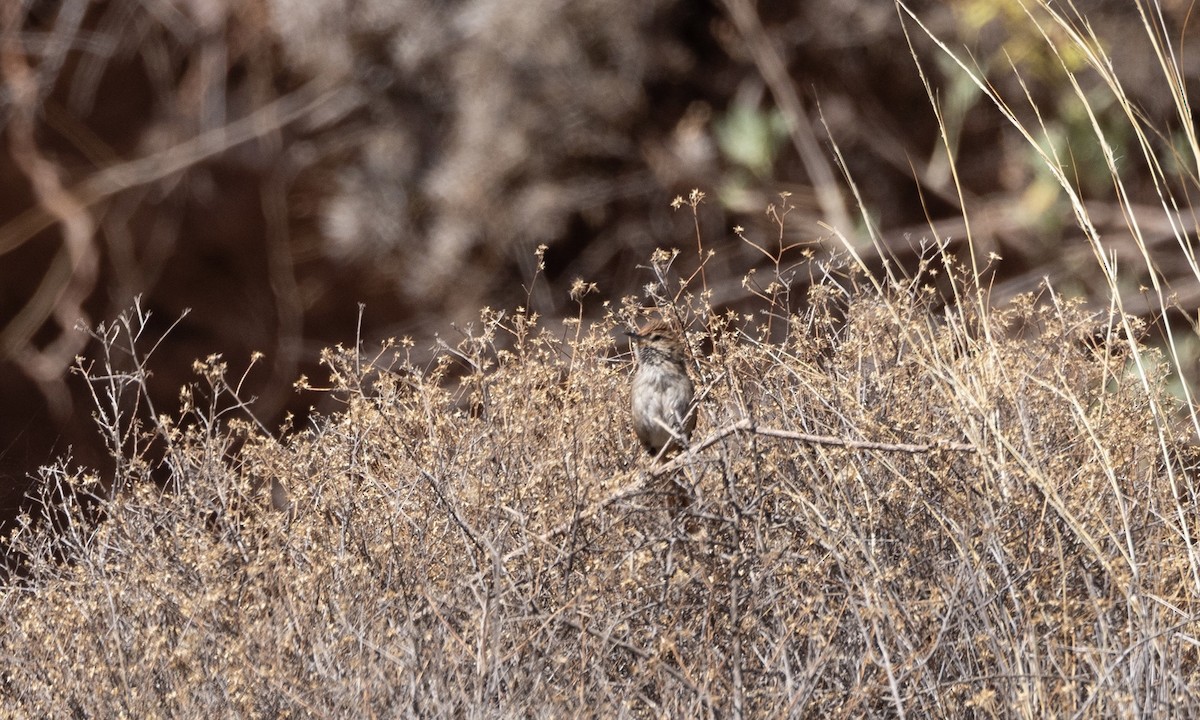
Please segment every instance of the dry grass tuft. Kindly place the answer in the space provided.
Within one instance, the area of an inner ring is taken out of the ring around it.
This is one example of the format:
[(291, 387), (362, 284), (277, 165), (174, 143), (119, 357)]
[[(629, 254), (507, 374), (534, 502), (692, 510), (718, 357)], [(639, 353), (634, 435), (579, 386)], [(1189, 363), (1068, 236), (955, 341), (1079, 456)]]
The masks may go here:
[[(1046, 291), (1000, 310), (931, 312), (932, 295), (912, 284), (833, 283), (827, 276), (798, 315), (772, 308), (773, 341), (755, 318), (698, 314), (699, 301), (675, 308), (689, 318), (701, 417), (696, 448), (663, 471), (693, 490), (685, 509), (670, 511), (627, 422), (629, 358), (614, 346), (634, 308), (609, 309), (603, 320), (551, 326), (530, 315), (484, 311), (478, 327), (424, 368), (408, 362), (409, 342), (387, 343), (374, 357), (341, 348), (324, 356), (342, 409), (278, 440), (255, 423), (221, 359), (204, 361), (176, 419), (143, 406), (146, 355), (124, 374), (110, 366), (86, 369), (98, 401), (97, 421), (122, 459), (110, 493), (94, 477), (65, 463), (44, 470), (46, 518), (26, 520), (6, 541), (6, 552), (24, 556), (23, 577), (0, 594), (3, 703), (19, 715), (101, 717), (157, 712), (167, 716), (734, 717), (906, 716), (935, 717), (1149, 716), (1198, 713), (1196, 632), (1200, 563), (1192, 549), (1197, 487), (1174, 423), (1179, 409), (1164, 389), (1166, 363), (1130, 340), (1095, 343), (1111, 324)], [(100, 333), (115, 358), (139, 334), (145, 318), (135, 311)], [(286, 511), (272, 509), (272, 483), (288, 488)]]

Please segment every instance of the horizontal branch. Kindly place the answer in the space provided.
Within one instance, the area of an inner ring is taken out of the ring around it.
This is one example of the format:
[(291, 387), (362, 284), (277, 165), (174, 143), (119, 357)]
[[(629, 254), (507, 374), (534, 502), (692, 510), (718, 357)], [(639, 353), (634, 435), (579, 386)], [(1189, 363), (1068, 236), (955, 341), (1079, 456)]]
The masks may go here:
[[(978, 450), (972, 445), (964, 443), (940, 442), (921, 444), (899, 444), (852, 440), (836, 437), (810, 434), (756, 426), (748, 419), (743, 419), (718, 430), (669, 461), (649, 471), (650, 478), (658, 478), (679, 468), (695, 457), (703, 450), (731, 435), (738, 433), (748, 433), (819, 445), (888, 452), (919, 453), (946, 451), (974, 453)], [(584, 520), (620, 501), (646, 492), (644, 483), (640, 480), (626, 484), (604, 498), (591, 504), (580, 512), (577, 516), (550, 529), (538, 538), (541, 542), (549, 544), (552, 538), (565, 534)], [(527, 548), (521, 547), (502, 558), (506, 562), (524, 553)]]
[(796, 441), (807, 444), (887, 452), (897, 452), (915, 454), (939, 451), (949, 451), (973, 453), (978, 451), (972, 444), (952, 442), (941, 442), (917, 444), (889, 443), (855, 440), (832, 436), (820, 435), (757, 426), (747, 417), (730, 425), (723, 427), (682, 453), (651, 471), (651, 477), (659, 477), (675, 470), (684, 465), (701, 451), (729, 436), (738, 433), (745, 433)]

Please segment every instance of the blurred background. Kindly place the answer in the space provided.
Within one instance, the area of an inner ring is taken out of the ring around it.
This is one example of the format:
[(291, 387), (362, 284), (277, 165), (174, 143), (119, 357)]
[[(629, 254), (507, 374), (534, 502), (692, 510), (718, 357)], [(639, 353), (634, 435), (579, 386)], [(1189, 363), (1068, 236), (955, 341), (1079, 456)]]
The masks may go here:
[[(805, 253), (852, 244), (871, 263), (886, 255), (912, 268), (936, 237), (963, 254), (967, 219), (996, 304), (1050, 279), (1056, 290), (1107, 307), (1112, 296), (1065, 194), (1030, 144), (963, 69), (929, 38), (932, 33), (1013, 105), (1014, 116), (1057, 153), (1122, 274), (1120, 291), (1129, 308), (1158, 323), (1162, 306), (1145, 299), (1145, 263), (1131, 233), (1130, 214), (1172, 294), (1176, 320), (1194, 318), (1200, 294), (1183, 238), (1194, 237), (1195, 158), (1179, 149), (1192, 128), (1184, 93), (1197, 88), (1200, 54), (1190, 50), (1188, 1), (1080, 0), (1058, 21), (1015, 0), (913, 0), (903, 8), (877, 0), (454, 0), (9, 0), (0, 14), (0, 517), (12, 516), (38, 467), (68, 452), (79, 465), (108, 467), (85, 382), (68, 372), (76, 356), (95, 357), (96, 344), (74, 326), (110, 320), (140, 299), (154, 340), (191, 308), (152, 357), (155, 408), (173, 414), (195, 359), (220, 352), (237, 377), (255, 351), (266, 354), (245, 379), (256, 416), (273, 429), (290, 411), (300, 426), (313, 399), (292, 389), (301, 374), (320, 380), (319, 351), (330, 344), (408, 336), (420, 352), (478, 316), (480, 307), (528, 307), (550, 319), (579, 313), (569, 287), (579, 278), (598, 286), (583, 302), (584, 315), (599, 316), (602, 301), (641, 294), (654, 248), (680, 248), (679, 271), (695, 270), (697, 239), (716, 255), (705, 268), (714, 306), (736, 307), (750, 296), (743, 277), (772, 263), (750, 243), (778, 249), (785, 201), (783, 266), (806, 281)], [(1091, 31), (1128, 97), (1122, 103), (1066, 28)], [(1163, 180), (1142, 162), (1145, 144), (1170, 170), (1178, 213), (1163, 212)], [(1173, 94), (1151, 42), (1155, 33), (1172, 46), (1180, 74)], [(1096, 129), (1114, 149), (1126, 197), (1119, 203)], [(695, 187), (706, 194), (695, 210), (670, 206)], [(545, 267), (535, 280), (538, 246), (545, 245)], [(1129, 112), (1152, 131), (1139, 140)]]

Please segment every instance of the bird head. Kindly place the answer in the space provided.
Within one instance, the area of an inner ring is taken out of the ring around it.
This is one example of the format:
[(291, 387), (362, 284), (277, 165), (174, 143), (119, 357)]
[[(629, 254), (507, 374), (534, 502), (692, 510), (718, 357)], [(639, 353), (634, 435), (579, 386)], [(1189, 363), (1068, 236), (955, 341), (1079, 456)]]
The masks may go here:
[(675, 324), (665, 319), (652, 319), (644, 324), (636, 331), (626, 331), (626, 335), (634, 339), (637, 345), (639, 362), (662, 359), (678, 362), (682, 364), (684, 360), (684, 348), (682, 334)]

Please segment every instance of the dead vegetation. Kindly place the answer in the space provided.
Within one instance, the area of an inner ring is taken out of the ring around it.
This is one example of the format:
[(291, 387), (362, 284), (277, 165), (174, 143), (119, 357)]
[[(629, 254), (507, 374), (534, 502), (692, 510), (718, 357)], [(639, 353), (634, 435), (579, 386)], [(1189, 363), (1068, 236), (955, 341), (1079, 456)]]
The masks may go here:
[[(614, 338), (637, 311), (631, 299), (596, 323), (545, 324), (529, 314), (488, 311), (456, 345), (444, 344), (431, 365), (413, 366), (408, 341), (326, 353), (331, 392), (344, 407), (278, 439), (256, 425), (221, 359), (200, 363), (179, 417), (120, 410), (144, 392), (145, 374), (88, 368), (106, 422), (126, 453), (115, 494), (99, 493), (97, 479), (65, 463), (44, 470), (46, 518), (25, 520), (4, 548), (25, 558), (21, 578), (0, 595), (4, 704), (22, 715), (99, 717), (155, 710), (169, 716), (729, 717), (906, 716), (925, 717), (1158, 716), (1196, 711), (1198, 559), (1192, 547), (1196, 498), (1192, 470), (1176, 451), (1179, 406), (1164, 390), (1166, 364), (1154, 352), (1129, 342), (1093, 343), (1111, 323), (1045, 290), (1001, 310), (956, 310), (931, 320), (930, 294), (915, 282), (877, 288), (834, 262), (802, 315), (704, 315), (688, 310), (701, 414), (696, 446), (667, 469), (692, 490), (688, 507), (670, 512), (626, 419), (629, 360)], [(114, 349), (127, 348), (141, 321), (132, 313), (107, 336)], [(290, 508), (272, 509), (267, 482), (288, 487)], [(787, 326), (783, 342), (765, 342), (767, 318)], [(149, 479), (156, 464), (166, 485)]]
[[(263, 419), (249, 374), (262, 360), (208, 355), (172, 404), (152, 372), (169, 347), (168, 314), (135, 308), (92, 332), (96, 353), (76, 362), (112, 466), (99, 471), (65, 458), (40, 469), (36, 501), (2, 538), (13, 574), (0, 591), (0, 699), (17, 716), (806, 717), (1157, 717), (1197, 715), (1197, 418), (1190, 367), (1196, 348), (1191, 212), (1196, 146), (1182, 57), (1169, 46), (1185, 10), (1138, 15), (1154, 63), (1123, 64), (1083, 14), (1048, 3), (954, 3), (952, 15), (896, 2), (883, 25), (867, 4), (846, 3), (866, 48), (908, 42), (941, 148), (909, 154), (883, 115), (829, 101), (831, 159), (813, 151), (805, 108), (779, 73), (798, 63), (769, 46), (797, 23), (727, 0), (730, 25), (709, 28), (733, 49), (741, 37), (758, 92), (739, 92), (717, 121), (683, 102), (659, 130), (707, 149), (698, 166), (751, 169), (708, 202), (719, 218), (761, 190), (771, 166), (803, 165), (811, 193), (786, 194), (750, 229), (705, 226), (702, 193), (675, 203), (695, 238), (667, 232), (688, 253), (655, 252), (642, 298), (608, 304), (614, 267), (628, 283), (646, 215), (610, 210), (627, 186), (650, 198), (648, 170), (629, 169), (638, 152), (669, 166), (658, 141), (632, 147), (622, 132), (642, 101), (611, 83), (560, 83), (539, 52), (567, 47), (564, 62), (591, 79), (620, 68), (644, 85), (675, 71), (624, 51), (630, 23), (651, 39), (661, 18), (630, 15), (606, 28), (592, 56), (562, 42), (516, 48), (488, 67), (488, 46), (435, 34), (408, 48), (366, 33), (367, 6), (345, 17), (328, 45), (279, 43), (282, 55), (311, 48), (307, 63), (338, 65), (351, 49), (395, 72), (342, 65), (334, 90), (315, 80), (227, 124), (221, 114), (69, 185), (44, 187), (34, 224), (5, 224), (7, 248), (27, 248), (47, 226), (87, 235), (47, 209), (59, 191), (74, 193), (110, 239), (143, 201), (114, 185), (128, 170), (150, 185), (267, 133), (283, 141), (261, 146), (291, 156), (291, 131), (322, 147), (259, 195), (269, 241), (279, 333), (272, 375), (295, 377), (302, 316), (296, 256), (369, 263), (430, 253), (414, 271), (440, 288), (446, 316), (481, 304), (477, 279), (519, 256), (517, 271), (489, 275), (519, 299), (484, 311), (454, 338), (361, 342), (322, 355), (329, 380), (297, 384), (329, 410), (278, 429)], [(617, 337), (652, 304), (686, 327), (700, 419), (691, 449), (662, 466), (645, 459), (628, 424), (629, 358)], [(306, 254), (290, 255), (287, 180), (292, 172), (332, 178)], [(77, 342), (63, 316), (43, 313), (10, 337), (67, 363)], [(544, 245), (530, 263), (521, 242), (554, 241), (577, 224), (620, 251), (547, 263)], [(415, 84), (416, 98), (361, 91), (380, 78), (444, 77), (476, 106)], [(559, 40), (624, 8), (606, 0), (550, 22)], [(917, 236), (873, 217), (879, 195), (925, 217)], [(596, 185), (557, 180), (558, 156), (578, 149)], [(880, 190), (880, 157), (918, 186), (902, 199)], [(541, 143), (561, 106), (580, 116), (579, 135)], [(497, 172), (466, 182), (492, 138), (505, 140)], [(8, 133), (34, 139), (37, 98), (29, 93)], [(1005, 270), (1002, 256), (1050, 253), (1049, 271)], [(966, 51), (945, 39), (952, 31), (1005, 31)], [(218, 100), (222, 74), (198, 61), (196, 87)], [(293, 14), (290, 40), (309, 38), (329, 19)], [(414, 2), (395, 23), (439, 26), (437, 13)], [(34, 61), (9, 52), (5, 84), (17, 88)], [(403, 156), (420, 129), (445, 156)], [(457, 273), (462, 257), (499, 247), (490, 264)], [(63, 287), (94, 289), (78, 261)], [(31, 345), (38, 322), (67, 344)], [(688, 488), (683, 508), (664, 498), (667, 481)], [(762, 144), (734, 158), (738, 131)], [(1001, 194), (975, 164), (1004, 171)], [(10, 9), (4, 41), (26, 38)], [(368, 216), (386, 186), (390, 214)], [(502, 45), (507, 35), (489, 24), (478, 35)], [(514, 113), (533, 123), (490, 132)], [(29, 179), (47, 157), (33, 144)], [(779, 152), (778, 122), (797, 152)], [(416, 113), (390, 119), (391, 104)]]

